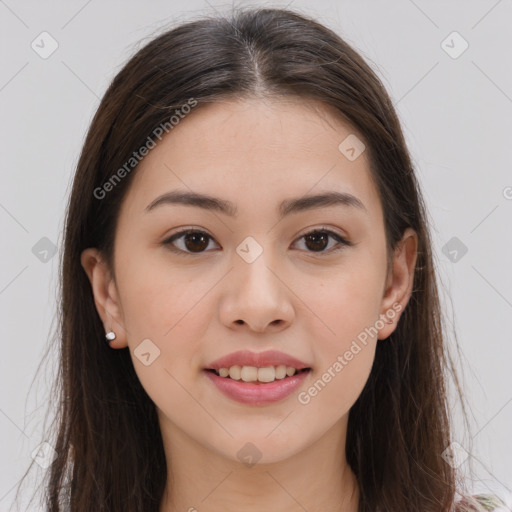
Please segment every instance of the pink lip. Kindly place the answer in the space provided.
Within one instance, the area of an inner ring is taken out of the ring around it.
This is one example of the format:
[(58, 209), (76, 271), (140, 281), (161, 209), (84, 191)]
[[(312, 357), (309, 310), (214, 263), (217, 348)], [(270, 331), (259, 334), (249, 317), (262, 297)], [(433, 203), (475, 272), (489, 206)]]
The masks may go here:
[(223, 394), (232, 399), (239, 402), (256, 406), (274, 403), (284, 399), (294, 392), (304, 381), (311, 371), (304, 371), (289, 377), (268, 383), (250, 382), (239, 381), (224, 377), (221, 377), (210, 371), (204, 370), (203, 372), (216, 386)]
[(251, 366), (260, 367), (286, 365), (294, 368), (298, 370), (311, 367), (309, 365), (289, 355), (279, 351), (271, 350), (257, 353), (246, 350), (242, 350), (230, 354), (214, 361), (204, 368), (211, 369), (229, 368), (232, 366)]

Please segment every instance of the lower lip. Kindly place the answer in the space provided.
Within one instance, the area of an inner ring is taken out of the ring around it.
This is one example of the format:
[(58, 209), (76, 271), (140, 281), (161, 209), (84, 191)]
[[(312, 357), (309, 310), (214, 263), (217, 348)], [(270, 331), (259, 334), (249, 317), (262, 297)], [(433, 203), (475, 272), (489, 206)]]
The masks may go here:
[(299, 388), (311, 371), (311, 370), (298, 373), (293, 376), (267, 383), (251, 383), (218, 376), (214, 372), (203, 370), (206, 375), (224, 395), (238, 402), (253, 405), (264, 405), (277, 402), (286, 398)]

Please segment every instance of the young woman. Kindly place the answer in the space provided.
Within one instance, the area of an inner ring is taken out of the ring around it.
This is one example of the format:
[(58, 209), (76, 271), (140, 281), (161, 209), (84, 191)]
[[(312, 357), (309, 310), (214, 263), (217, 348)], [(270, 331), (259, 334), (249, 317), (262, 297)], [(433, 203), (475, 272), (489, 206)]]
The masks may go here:
[(456, 377), (446, 352), (426, 211), (395, 110), (379, 79), (356, 51), (329, 29), (300, 13), (277, 9), (237, 10), (229, 20), (215, 17), (191, 21), (162, 34), (140, 50), (115, 77), (94, 117), (79, 161), (67, 213), (62, 271), (60, 398), (57, 436), (51, 443), (57, 455), (47, 473), (46, 504), (48, 511), (97, 512), (259, 511), (436, 512), (492, 510), (499, 503), (488, 496), (465, 496), (457, 473), (446, 391), (447, 375)]

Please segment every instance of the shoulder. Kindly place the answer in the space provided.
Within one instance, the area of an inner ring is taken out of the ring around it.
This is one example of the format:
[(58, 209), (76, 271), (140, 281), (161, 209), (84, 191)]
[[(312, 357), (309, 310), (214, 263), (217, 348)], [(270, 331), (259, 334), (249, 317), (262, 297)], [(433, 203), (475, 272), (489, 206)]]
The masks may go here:
[(454, 512), (512, 512), (512, 503), (505, 503), (502, 498), (492, 494), (479, 494), (465, 497), (458, 502), (455, 507)]

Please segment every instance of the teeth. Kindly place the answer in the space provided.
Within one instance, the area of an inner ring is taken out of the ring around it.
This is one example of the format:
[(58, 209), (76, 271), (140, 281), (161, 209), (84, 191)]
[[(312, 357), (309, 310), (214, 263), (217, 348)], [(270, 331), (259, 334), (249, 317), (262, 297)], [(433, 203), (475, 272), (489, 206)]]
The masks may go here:
[(227, 376), (235, 380), (240, 380), (241, 378), (241, 371), (242, 367), (237, 365), (238, 366), (232, 366), (231, 368), (227, 369), (228, 368), (222, 369), (227, 372)]
[(293, 376), (295, 374), (296, 370), (292, 367), (286, 367), (286, 374), (289, 376)]
[(222, 377), (229, 377), (234, 380), (241, 380), (245, 382), (256, 382), (256, 381), (265, 383), (272, 382), (277, 379), (282, 379), (287, 376), (291, 377), (298, 371), (292, 367), (288, 367), (284, 365), (262, 367), (260, 368), (252, 366), (242, 366), (236, 365), (229, 368), (221, 368), (216, 372)]
[(280, 365), (275, 368), (275, 378), (278, 379), (282, 379), (286, 377), (287, 373), (287, 367), (284, 365)]
[(263, 367), (258, 369), (257, 371), (257, 375), (258, 381), (263, 382), (271, 382), (275, 380), (275, 369), (272, 365), (268, 367)]
[(241, 379), (245, 382), (254, 382), (258, 380), (258, 369), (255, 367), (243, 366), (241, 370)]

